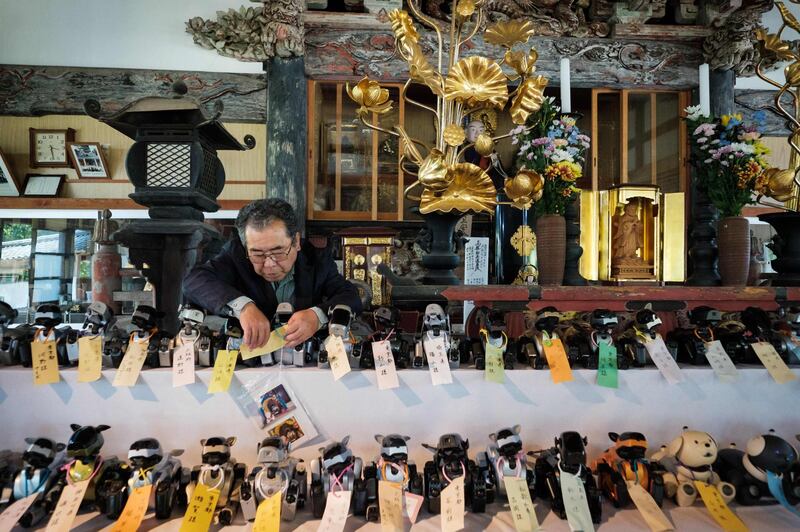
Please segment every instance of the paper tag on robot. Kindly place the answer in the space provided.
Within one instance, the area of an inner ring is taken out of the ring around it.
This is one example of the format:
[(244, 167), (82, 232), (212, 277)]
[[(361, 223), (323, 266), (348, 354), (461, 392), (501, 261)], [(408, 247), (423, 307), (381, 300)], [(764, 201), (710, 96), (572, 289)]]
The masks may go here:
[(79, 338), (77, 343), (79, 352), (78, 369), (78, 382), (93, 382), (101, 379), (102, 361), (102, 337), (98, 335), (96, 336), (84, 336)]
[(442, 490), (440, 495), (441, 503), (441, 528), (442, 532), (454, 532), (464, 528), (465, 499), (464, 486), (464, 477), (460, 476), (452, 480), (446, 488)]
[(576, 475), (560, 470), (560, 483), (561, 491), (568, 522), (571, 530), (585, 532), (594, 531), (594, 527), (582, 479)]
[(572, 381), (573, 378), (571, 370), (563, 344), (559, 338), (543, 339), (542, 343), (550, 371), (552, 381), (556, 383)]
[(192, 342), (182, 344), (174, 349), (173, 354), (172, 383), (173, 387), (179, 387), (195, 383), (195, 344)]
[(242, 360), (246, 360), (271, 353), (281, 348), (286, 344), (285, 336), (285, 326), (283, 326), (278, 329), (272, 331), (268, 339), (267, 343), (259, 347), (252, 349), (243, 344), (240, 347), (240, 349)]
[(652, 532), (660, 532), (673, 531), (674, 527), (653, 498), (641, 485), (634, 481), (627, 481), (628, 494)]
[(783, 484), (782, 477), (775, 475), (772, 471), (766, 470), (768, 488), (773, 497), (786, 509), (799, 517), (800, 517), (800, 510), (799, 510), (790, 504), (785, 495), (783, 488)]
[(709, 512), (722, 529), (728, 532), (747, 532), (748, 528), (728, 506), (725, 502), (721, 494), (716, 486), (712, 486), (702, 481), (695, 480), (694, 484), (698, 491), (704, 504)]
[(56, 346), (56, 342), (53, 340), (40, 341), (36, 340), (31, 343), (32, 361), (32, 366), (35, 385), (51, 384), (58, 383), (60, 379), (58, 368), (58, 364)]
[(130, 387), (135, 385), (146, 358), (149, 342), (143, 342), (129, 341), (125, 354), (115, 375), (113, 386), (118, 387)]
[(734, 382), (739, 376), (737, 369), (719, 340), (714, 341), (705, 343), (705, 355), (710, 365), (721, 382)]
[(66, 348), (67, 358), (69, 362), (74, 362), (79, 360), (79, 347), (77, 342), (66, 342)]
[(152, 491), (152, 483), (135, 488), (129, 496), (122, 513), (118, 519), (111, 528), (111, 532), (136, 532), (138, 529), (148, 509), (151, 491)]
[(390, 342), (387, 340), (372, 343), (372, 350), (374, 361), (378, 388), (381, 390), (391, 389), (399, 387), (399, 381)]
[(618, 388), (618, 380), (617, 351), (615, 346), (605, 343), (598, 344), (598, 359), (597, 384), (604, 387), (614, 388)]
[(233, 374), (236, 364), (238, 355), (238, 351), (234, 350), (219, 350), (217, 355), (208, 389), (209, 394), (227, 391), (229, 389)]
[(55, 508), (45, 530), (47, 532), (68, 532), (71, 528), (91, 480), (87, 480), (71, 484), (67, 484), (62, 491)]
[(503, 479), (515, 528), (517, 532), (533, 532), (539, 529), (539, 525), (534, 506), (531, 497), (527, 479), (524, 477), (518, 477), (504, 476)]
[(18, 521), (26, 512), (33, 502), (34, 502), (40, 493), (37, 492), (24, 498), (16, 501), (5, 509), (0, 515), (0, 532), (10, 532), (14, 527)]
[(403, 489), (401, 484), (383, 480), (379, 480), (379, 503), (381, 528), (383, 531), (400, 532), (404, 532), (403, 495)]
[(502, 349), (487, 342), (485, 345), (485, 380), (491, 382), (500, 383), (504, 383), (504, 368), (503, 353)]
[(404, 499), (404, 509), (405, 515), (413, 525), (416, 521), (420, 510), (424, 502), (424, 497), (420, 495), (407, 491), (405, 491), (403, 495)]
[(335, 492), (329, 492), (327, 496), (325, 510), (317, 532), (340, 532), (344, 530), (345, 525), (350, 508), (350, 504), (352, 493), (351, 491), (339, 491)]
[(796, 379), (796, 375), (790, 370), (786, 364), (780, 357), (773, 346), (767, 342), (758, 342), (751, 345), (754, 351), (775, 381), (780, 384), (786, 383)]
[(260, 503), (257, 510), (253, 527), (253, 532), (280, 532), (280, 519), (282, 503), (282, 494), (281, 490), (277, 492)]
[(452, 383), (452, 376), (446, 351), (443, 337), (438, 336), (431, 338), (426, 338), (423, 342), (423, 346), (426, 356), (433, 385), (449, 384)]
[(199, 483), (195, 486), (191, 499), (188, 504), (186, 512), (181, 523), (180, 532), (208, 532), (211, 525), (219, 496), (219, 490), (209, 488), (203, 484)]
[(648, 338), (644, 344), (647, 351), (653, 361), (669, 384), (676, 384), (683, 381), (684, 377), (681, 370), (672, 356), (662, 338), (659, 336), (654, 339)]
[(325, 342), (325, 346), (328, 356), (329, 364), (333, 374), (334, 380), (337, 381), (351, 371), (349, 360), (342, 338), (338, 336), (329, 336)]

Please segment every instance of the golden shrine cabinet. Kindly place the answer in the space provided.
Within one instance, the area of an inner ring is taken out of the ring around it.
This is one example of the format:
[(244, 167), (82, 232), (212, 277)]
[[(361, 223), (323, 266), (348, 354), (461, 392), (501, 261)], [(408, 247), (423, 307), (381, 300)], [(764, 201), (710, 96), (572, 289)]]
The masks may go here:
[(343, 258), (343, 271), (345, 278), (366, 282), (372, 291), (372, 306), (386, 305), (390, 303), (390, 296), (386, 279), (378, 270), (379, 265), (384, 264), (391, 268), (391, 250), (396, 232), (383, 228), (355, 228), (339, 231), (336, 235), (342, 238)]

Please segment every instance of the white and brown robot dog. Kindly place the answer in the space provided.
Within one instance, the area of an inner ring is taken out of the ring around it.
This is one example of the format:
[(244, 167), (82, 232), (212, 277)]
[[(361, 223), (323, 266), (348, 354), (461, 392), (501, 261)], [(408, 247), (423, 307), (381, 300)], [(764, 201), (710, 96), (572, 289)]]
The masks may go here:
[(718, 450), (717, 443), (711, 435), (705, 432), (689, 430), (685, 426), (681, 435), (652, 455), (649, 461), (658, 463), (667, 470), (663, 475), (666, 495), (674, 499), (679, 506), (691, 506), (696, 500), (698, 493), (693, 481), (698, 480), (717, 487), (726, 503), (734, 499), (736, 493), (733, 485), (727, 482), (722, 482), (718, 474), (712, 470), (712, 464), (716, 461)]

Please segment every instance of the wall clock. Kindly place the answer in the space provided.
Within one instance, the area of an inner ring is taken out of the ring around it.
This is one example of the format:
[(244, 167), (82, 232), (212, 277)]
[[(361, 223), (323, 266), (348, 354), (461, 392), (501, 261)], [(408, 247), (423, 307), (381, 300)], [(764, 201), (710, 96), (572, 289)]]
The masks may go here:
[(75, 130), (71, 128), (61, 129), (43, 129), (29, 128), (29, 135), (30, 165), (33, 168), (44, 167), (67, 167), (71, 165), (67, 151), (67, 143), (75, 141)]

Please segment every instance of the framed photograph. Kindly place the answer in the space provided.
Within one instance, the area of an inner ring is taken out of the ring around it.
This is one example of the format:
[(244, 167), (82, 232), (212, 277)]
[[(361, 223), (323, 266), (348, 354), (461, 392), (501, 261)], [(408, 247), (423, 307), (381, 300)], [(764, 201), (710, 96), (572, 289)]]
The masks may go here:
[(271, 424), (285, 414), (295, 409), (294, 403), (282, 384), (272, 389), (261, 395), (260, 400), (260, 413), (262, 417), (262, 421), (264, 426)]
[(55, 197), (59, 195), (65, 179), (65, 175), (55, 175), (27, 174), (23, 195), (27, 196), (46, 197)]
[(67, 149), (72, 165), (77, 171), (79, 178), (109, 178), (108, 166), (101, 147), (99, 143), (93, 142), (68, 142)]
[(5, 156), (1, 150), (0, 153), (0, 196), (7, 197), (20, 197), (20, 188), (19, 183), (11, 170), (8, 159)]

